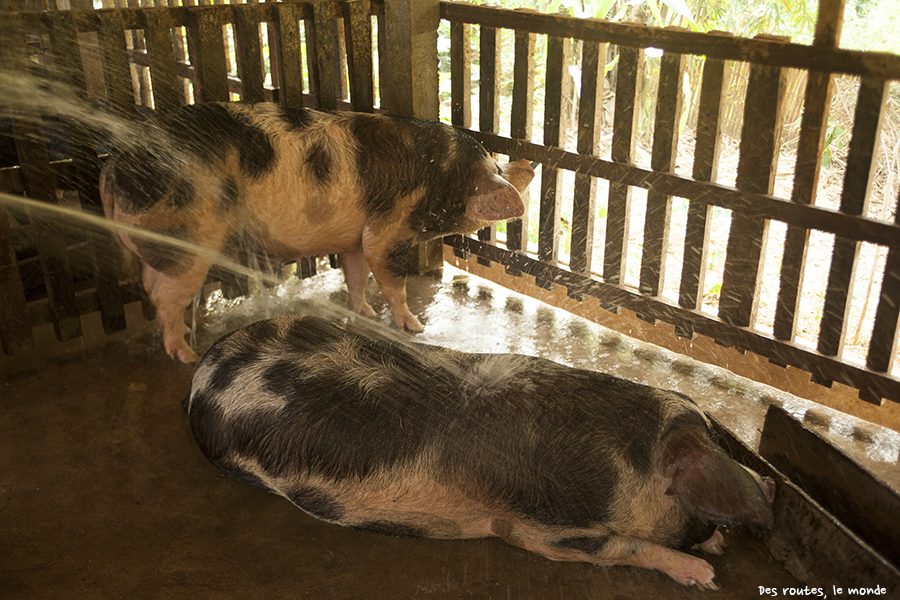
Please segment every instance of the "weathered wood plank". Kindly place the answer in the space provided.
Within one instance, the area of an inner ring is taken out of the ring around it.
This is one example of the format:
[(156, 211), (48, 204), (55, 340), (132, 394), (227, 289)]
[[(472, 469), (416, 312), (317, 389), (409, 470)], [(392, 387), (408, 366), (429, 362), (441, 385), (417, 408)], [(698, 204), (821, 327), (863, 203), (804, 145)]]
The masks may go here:
[[(636, 131), (639, 115), (641, 91), (643, 76), (643, 50), (620, 47), (616, 86), (611, 157), (613, 163), (633, 164), (635, 155)], [(622, 283), (625, 271), (627, 256), (627, 241), (630, 224), (631, 190), (629, 184), (620, 178), (610, 177), (604, 255), (603, 275), (604, 281), (613, 284)]]
[(450, 23), (451, 89), (451, 121), (453, 125), (468, 128), (472, 126), (471, 85), (471, 29), (468, 24), (458, 23)]
[(296, 5), (289, 3), (279, 3), (275, 4), (277, 27), (276, 44), (279, 49), (279, 79), (280, 83), (278, 101), (286, 106), (299, 107), (303, 106), (302, 55), (301, 40), (299, 30), (299, 18)]
[(894, 564), (900, 564), (900, 547), (896, 542), (900, 537), (900, 495), (878, 479), (862, 466), (829, 443), (815, 432), (805, 427), (780, 407), (773, 405), (768, 408), (759, 445), (759, 453), (833, 515)]
[[(559, 147), (565, 144), (565, 115), (564, 110), (568, 93), (568, 73), (571, 39), (567, 37), (548, 37), (547, 42), (547, 53), (544, 114), (543, 143), (547, 146)], [(541, 176), (541, 190), (538, 237), (538, 255), (540, 260), (552, 264), (557, 264), (559, 250), (558, 243), (560, 232), (561, 192), (559, 178), (559, 170), (553, 164), (543, 164)], [(538, 282), (541, 286), (547, 282)]]
[[(683, 103), (681, 88), (686, 62), (685, 55), (665, 53), (661, 59), (651, 161), (651, 168), (655, 171), (674, 172), (677, 151), (678, 133)], [(651, 188), (648, 192), (643, 237), (643, 248), (639, 289), (644, 293), (654, 296), (660, 295), (664, 285), (665, 266), (670, 228), (672, 197)]]
[[(783, 122), (784, 73), (782, 69), (760, 65), (751, 65), (744, 107), (744, 118), (736, 183), (738, 189), (761, 194), (772, 194)], [(763, 256), (769, 221), (741, 214), (733, 214), (726, 253), (726, 259), (719, 305), (719, 317), (734, 325), (748, 327), (755, 321)]]
[(265, 100), (264, 87), (265, 76), (263, 72), (259, 9), (257, 4), (233, 5), (235, 45), (238, 70), (238, 75), (241, 81), (241, 102), (261, 102)]
[(145, 38), (150, 64), (150, 75), (152, 82), (152, 93), (154, 108), (160, 112), (164, 112), (176, 109), (180, 104), (180, 91), (177, 80), (172, 34), (173, 22), (171, 13), (165, 8), (146, 9), (144, 14), (146, 21)]
[(339, 94), (339, 83), (335, 75), (334, 65), (335, 55), (334, 51), (335, 43), (333, 20), (328, 3), (318, 3), (313, 5), (313, 11), (312, 28), (307, 28), (307, 47), (311, 64), (311, 70), (310, 79), (315, 81), (314, 91), (318, 108), (322, 110), (331, 110), (336, 108)]
[[(724, 94), (730, 80), (731, 65), (720, 60), (707, 59), (704, 65), (702, 79), (699, 104), (693, 167), (692, 172), (694, 179), (700, 181), (715, 181), (718, 175), (718, 163), (721, 150), (723, 107)], [(699, 310), (702, 304), (707, 262), (707, 250), (709, 245), (710, 205), (690, 199), (686, 224), (683, 261), (679, 291), (679, 305), (692, 310)], [(692, 332), (678, 332), (689, 338)]]
[[(863, 79), (860, 84), (841, 197), (841, 212), (850, 215), (863, 215), (867, 211), (876, 164), (875, 157), (879, 144), (885, 104), (887, 100), (888, 81), (873, 79)], [(855, 275), (860, 246), (858, 242), (836, 236), (832, 257), (817, 347), (825, 355), (840, 355), (843, 346), (846, 323), (851, 301), (850, 291)]]
[(354, 110), (360, 112), (374, 112), (374, 98), (371, 11), (370, 0), (357, 0), (359, 1), (344, 4), (344, 23), (348, 59), (350, 94), (351, 104)]
[[(592, 155), (598, 152), (603, 91), (603, 77), (606, 60), (607, 45), (594, 42), (584, 42), (582, 48), (582, 57), (580, 91), (578, 114), (578, 128), (577, 149), (579, 153)], [(596, 179), (588, 175), (576, 172), (574, 188), (570, 261), (570, 268), (574, 271), (585, 274), (591, 273), (594, 241)]]
[[(229, 101), (228, 74), (221, 16), (221, 11), (213, 6), (204, 6), (191, 11), (192, 18), (189, 28), (198, 43), (196, 57), (192, 56), (192, 61), (197, 77), (196, 100), (204, 102)], [(151, 72), (155, 67), (151, 66)]]

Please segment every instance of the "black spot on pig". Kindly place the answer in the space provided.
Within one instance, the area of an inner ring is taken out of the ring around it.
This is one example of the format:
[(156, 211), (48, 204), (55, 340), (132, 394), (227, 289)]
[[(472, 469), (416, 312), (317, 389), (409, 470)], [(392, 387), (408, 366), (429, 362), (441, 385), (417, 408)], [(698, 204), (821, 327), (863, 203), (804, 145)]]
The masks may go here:
[(216, 366), (213, 370), (205, 389), (210, 393), (217, 393), (225, 390), (239, 377), (243, 375), (243, 369), (259, 363), (261, 348), (256, 342), (271, 343), (278, 335), (278, 330), (276, 325), (270, 321), (260, 321), (249, 326), (247, 330), (242, 330), (242, 334), (246, 333), (252, 336), (252, 340), (248, 340), (246, 335), (237, 336), (233, 335), (223, 339), (216, 343), (210, 351), (215, 353), (216, 347), (231, 338), (231, 343), (237, 341), (236, 348), (230, 347), (228, 351), (215, 362)]
[[(400, 117), (373, 118), (367, 116), (353, 118), (350, 123), (351, 132), (358, 141), (357, 169), (360, 185), (364, 192), (364, 207), (369, 214), (380, 215), (389, 213), (399, 200), (419, 190), (423, 193), (408, 221), (415, 231), (420, 231), (431, 211), (446, 218), (465, 211), (469, 154), (456, 156), (458, 134), (452, 127), (436, 122), (412, 120)], [(448, 170), (442, 166), (453, 163), (454, 167)]]
[[(171, 275), (181, 272), (191, 264), (191, 255), (185, 250), (165, 243), (143, 238), (135, 237), (134, 243), (142, 260), (155, 270), (164, 273)], [(183, 225), (159, 228), (153, 233), (182, 241), (189, 241), (189, 235), (187, 227)]]
[(331, 521), (339, 520), (343, 516), (344, 512), (343, 507), (333, 497), (322, 490), (309, 486), (305, 486), (297, 490), (288, 493), (288, 497), (294, 504), (308, 513), (324, 520)]
[(387, 266), (388, 271), (393, 275), (400, 278), (406, 277), (409, 272), (409, 261), (413, 246), (412, 240), (404, 240), (393, 245), (388, 255)]
[(428, 537), (428, 532), (425, 528), (386, 521), (373, 521), (349, 526), (351, 529), (400, 537), (415, 538), (424, 538)]
[(158, 121), (173, 140), (178, 140), (172, 147), (187, 151), (209, 162), (222, 160), (224, 148), (234, 148), (238, 153), (240, 167), (243, 174), (251, 178), (258, 178), (270, 171), (275, 163), (275, 151), (265, 131), (253, 125), (250, 119), (239, 113), (232, 113), (224, 104), (210, 103), (189, 105), (163, 115)]
[(132, 214), (149, 210), (167, 194), (169, 185), (177, 176), (157, 152), (144, 148), (123, 151), (116, 157), (112, 171), (120, 206), (126, 212)]
[(193, 201), (195, 197), (195, 189), (192, 183), (185, 179), (180, 177), (176, 177), (173, 183), (169, 196), (169, 204), (178, 209), (182, 209), (188, 207)]
[(608, 537), (604, 536), (582, 536), (578, 537), (571, 537), (560, 539), (554, 542), (554, 545), (561, 548), (572, 549), (589, 555), (598, 553), (607, 545)]
[(223, 180), (219, 193), (219, 202), (217, 207), (217, 211), (220, 216), (224, 216), (237, 206), (239, 198), (239, 192), (237, 184), (233, 177), (228, 176)]
[(328, 183), (330, 179), (333, 166), (333, 160), (324, 144), (320, 141), (315, 141), (310, 147), (305, 158), (305, 163), (311, 174), (320, 185), (324, 185)]
[(295, 108), (279, 105), (279, 115), (281, 119), (285, 124), (288, 131), (294, 131), (306, 129), (313, 122), (313, 116), (306, 108)]

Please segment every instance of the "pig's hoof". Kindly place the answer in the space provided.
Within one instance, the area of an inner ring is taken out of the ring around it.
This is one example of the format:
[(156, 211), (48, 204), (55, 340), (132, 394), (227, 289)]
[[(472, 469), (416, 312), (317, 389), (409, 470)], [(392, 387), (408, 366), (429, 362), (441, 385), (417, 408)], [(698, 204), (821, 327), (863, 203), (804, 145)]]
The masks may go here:
[(686, 555), (679, 566), (668, 573), (671, 577), (680, 583), (686, 586), (696, 586), (702, 589), (712, 590), (716, 590), (720, 589), (713, 567), (709, 563), (702, 559)]
[(724, 553), (724, 548), (728, 547), (721, 532), (717, 529), (711, 537), (707, 540), (694, 546), (694, 547), (706, 553), (720, 555)]
[(348, 307), (354, 312), (362, 316), (369, 318), (374, 318), (377, 313), (367, 302), (363, 300), (361, 304), (356, 304), (352, 302), (348, 302)]
[(166, 349), (169, 356), (180, 361), (187, 364), (199, 362), (199, 358), (196, 352), (194, 352), (182, 339), (180, 343), (170, 344), (166, 343)]
[(414, 332), (420, 333), (424, 331), (424, 327), (416, 317), (410, 313), (395, 317), (394, 321), (399, 328), (408, 330)]

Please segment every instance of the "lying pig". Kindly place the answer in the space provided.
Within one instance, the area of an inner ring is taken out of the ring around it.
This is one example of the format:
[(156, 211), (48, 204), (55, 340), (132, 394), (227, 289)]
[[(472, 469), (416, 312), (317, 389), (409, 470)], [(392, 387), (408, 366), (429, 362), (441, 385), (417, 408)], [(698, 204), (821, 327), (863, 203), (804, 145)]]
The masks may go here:
[(693, 548), (721, 554), (724, 543), (716, 524), (744, 522), (771, 527), (774, 484), (728, 458), (710, 438), (710, 427), (702, 411), (686, 396), (527, 356), (472, 354), (429, 346), (385, 341), (356, 335), (315, 317), (289, 316), (258, 322), (218, 340), (199, 363), (185, 405), (193, 432), (203, 453), (223, 472), (256, 487), (278, 493), (314, 517), (351, 528), (406, 536), (449, 539), (493, 536), (554, 560), (583, 561), (601, 565), (629, 565), (662, 571), (682, 584), (717, 589), (714, 570), (706, 561), (670, 548)]
[[(535, 173), (526, 160), (499, 166), (475, 140), (445, 124), (394, 117), (293, 109), (269, 103), (251, 104), (214, 104), (188, 105), (147, 124), (145, 138), (120, 149), (102, 169), (100, 188), (105, 214), (112, 220), (183, 240), (239, 258), (254, 255), (281, 257), (283, 263), (304, 257), (331, 253), (340, 255), (351, 310), (369, 317), (375, 314), (364, 298), (370, 269), (399, 327), (421, 332), (422, 326), (407, 306), (405, 284), (409, 255), (415, 243), (448, 234), (473, 232), (493, 222), (523, 215), (521, 195)], [(143, 283), (156, 310), (168, 354), (185, 362), (196, 362), (197, 356), (184, 340), (183, 312), (204, 281), (214, 259), (190, 254), (121, 233), (119, 241), (143, 260)]]

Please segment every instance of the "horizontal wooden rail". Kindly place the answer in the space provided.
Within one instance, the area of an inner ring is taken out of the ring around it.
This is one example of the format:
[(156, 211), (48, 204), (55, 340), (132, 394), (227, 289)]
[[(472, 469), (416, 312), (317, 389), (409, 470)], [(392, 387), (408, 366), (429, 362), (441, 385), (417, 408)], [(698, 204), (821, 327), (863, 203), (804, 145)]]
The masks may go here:
[(441, 17), (447, 20), (554, 36), (615, 44), (620, 46), (643, 48), (652, 47), (679, 54), (703, 55), (709, 58), (750, 62), (758, 64), (873, 77), (884, 79), (900, 79), (900, 57), (894, 54), (817, 47), (763, 38), (742, 38), (726, 33), (700, 33), (681, 28), (656, 28), (634, 23), (617, 23), (596, 19), (581, 19), (560, 15), (544, 14), (522, 9), (512, 10), (445, 1), (441, 5)]
[(479, 141), (491, 152), (527, 158), (553, 168), (561, 168), (619, 183), (646, 189), (727, 209), (755, 218), (775, 219), (789, 224), (830, 233), (849, 240), (870, 242), (892, 248), (900, 248), (900, 225), (862, 217), (846, 215), (838, 211), (825, 208), (788, 202), (769, 195), (746, 192), (727, 186), (680, 176), (672, 173), (659, 172), (630, 164), (612, 162), (595, 156), (578, 154), (555, 147), (547, 147), (522, 140), (515, 140), (495, 134), (463, 129)]

